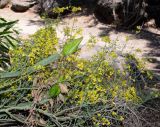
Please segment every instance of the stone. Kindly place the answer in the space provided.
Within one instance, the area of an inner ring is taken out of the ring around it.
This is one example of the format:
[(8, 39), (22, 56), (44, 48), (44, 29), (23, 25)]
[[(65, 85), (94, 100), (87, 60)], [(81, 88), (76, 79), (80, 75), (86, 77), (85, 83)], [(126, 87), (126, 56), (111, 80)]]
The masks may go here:
[(0, 0), (0, 7), (1, 9), (5, 7), (6, 7), (6, 5), (11, 1), (9, 0)]
[[(96, 3), (97, 0), (38, 0), (39, 9), (40, 13), (44, 13), (48, 15), (50, 17), (56, 18), (57, 16), (57, 14), (53, 12), (53, 8), (60, 7), (65, 7), (70, 5), (73, 6), (78, 6), (85, 5), (89, 4)], [(69, 14), (67, 13), (71, 11), (64, 11), (66, 12), (62, 13), (62, 15)]]
[(64, 7), (68, 5), (69, 5), (69, 0), (38, 0), (39, 11), (40, 13), (44, 13), (48, 15), (50, 17), (57, 17), (57, 14), (53, 12), (53, 8), (60, 7)]
[(23, 12), (27, 11), (30, 7), (32, 7), (33, 4), (34, 6), (34, 2), (22, 0), (13, 0), (12, 3), (11, 9), (16, 12)]
[(122, 0), (115, 0), (114, 4), (113, 1), (114, 0), (98, 0), (95, 10), (95, 14), (98, 19), (103, 22), (107, 24), (110, 24), (114, 22), (115, 20), (120, 19), (122, 18), (123, 12), (123, 4)]
[(98, 19), (103, 22), (107, 24), (110, 24), (114, 22), (114, 20), (122, 18), (121, 17), (122, 12), (123, 14), (123, 7), (122, 2), (123, 4), (122, 0), (115, 0), (115, 2), (112, 1), (114, 0), (98, 0), (97, 4), (95, 8), (95, 14)]

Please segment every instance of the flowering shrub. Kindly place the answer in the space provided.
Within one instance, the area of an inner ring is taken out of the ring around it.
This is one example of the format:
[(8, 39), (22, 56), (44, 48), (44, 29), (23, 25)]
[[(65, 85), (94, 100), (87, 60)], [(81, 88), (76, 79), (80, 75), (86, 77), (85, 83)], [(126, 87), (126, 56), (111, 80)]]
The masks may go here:
[(31, 40), (29, 41), (24, 41), (22, 45), (17, 48), (16, 50), (10, 51), (11, 58), (11, 62), (17, 70), (20, 66), (29, 66), (33, 65), (44, 58), (48, 57), (50, 55), (55, 53), (56, 51), (56, 45), (58, 44), (58, 40), (55, 29), (50, 26), (51, 27), (48, 27), (41, 29), (33, 35), (31, 36)]
[[(128, 113), (134, 113), (129, 109), (135, 105), (141, 102), (140, 98), (137, 94), (135, 87), (135, 82), (131, 81), (128, 74), (128, 64), (123, 64), (123, 70), (117, 67), (116, 62), (119, 56), (114, 47), (110, 46), (108, 51), (106, 46), (90, 60), (79, 58), (79, 52), (69, 55), (60, 56), (59, 58), (45, 66), (36, 66), (37, 70), (32, 73), (27, 73), (18, 77), (8, 79), (0, 80), (0, 88), (5, 89), (11, 86), (11, 91), (0, 92), (1, 96), (0, 104), (6, 105), (5, 101), (6, 97), (11, 99), (11, 103), (7, 101), (12, 108), (5, 107), (5, 111), (0, 109), (0, 116), (8, 113), (8, 119), (12, 118), (22, 124), (26, 124), (30, 126), (43, 126), (52, 125), (60, 127), (63, 126), (91, 126), (95, 127), (106, 126), (122, 126), (125, 119)], [(32, 66), (43, 59), (53, 54), (57, 53), (58, 41), (55, 30), (51, 27), (48, 27), (41, 29), (31, 37), (31, 39), (26, 41), (16, 49), (10, 52), (12, 65), (11, 71), (19, 70), (23, 71), (27, 71), (28, 67)], [(15, 119), (15, 115), (23, 116), (25, 119), (19, 118)], [(106, 41), (111, 40), (106, 37)], [(72, 39), (75, 37), (68, 37)], [(75, 43), (72, 42), (70, 46)], [(109, 44), (113, 45), (111, 41)]]
[[(105, 59), (106, 53), (101, 51), (98, 55), (94, 56), (94, 58), (90, 60), (86, 60), (78, 58), (77, 55), (72, 55), (66, 58), (59, 62), (57, 67), (58, 69), (54, 71), (57, 76), (57, 81), (61, 80), (63, 84), (68, 84), (69, 91), (67, 95), (65, 95), (67, 101), (65, 103), (69, 104), (73, 106), (79, 106), (88, 105), (88, 116), (86, 115), (91, 123), (90, 127), (91, 126), (114, 126), (115, 122), (119, 122), (119, 125), (124, 120), (126, 115), (123, 111), (119, 111), (120, 109), (118, 108), (125, 108), (125, 104), (127, 105), (129, 104), (140, 103), (141, 101), (140, 97), (137, 96), (137, 92), (135, 88), (132, 86), (134, 86), (127, 78), (127, 73), (122, 73), (119, 69), (115, 69), (115, 65), (112, 63), (113, 61), (109, 61)], [(112, 59), (114, 59), (116, 55), (112, 56), (111, 54)], [(87, 111), (82, 110), (82, 114)], [(86, 124), (86, 120), (84, 120), (85, 125)], [(89, 108), (91, 108), (92, 106), (93, 110)], [(98, 109), (101, 107), (103, 109)], [(61, 63), (63, 60), (63, 64)], [(81, 115), (81, 113), (78, 114)]]

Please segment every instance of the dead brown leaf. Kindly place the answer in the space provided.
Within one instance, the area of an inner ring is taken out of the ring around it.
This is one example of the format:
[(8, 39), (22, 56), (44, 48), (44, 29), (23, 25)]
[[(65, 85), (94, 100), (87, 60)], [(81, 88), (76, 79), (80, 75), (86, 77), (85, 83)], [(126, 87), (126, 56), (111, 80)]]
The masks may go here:
[(61, 93), (66, 94), (69, 92), (68, 87), (67, 89), (67, 85), (63, 84), (59, 84), (59, 85), (61, 92)]

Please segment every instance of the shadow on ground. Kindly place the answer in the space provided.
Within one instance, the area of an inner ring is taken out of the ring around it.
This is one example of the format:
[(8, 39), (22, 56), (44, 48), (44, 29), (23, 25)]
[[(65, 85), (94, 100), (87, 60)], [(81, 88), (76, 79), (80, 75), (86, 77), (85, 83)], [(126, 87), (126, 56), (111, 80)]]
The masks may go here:
[(28, 25), (30, 26), (31, 25), (44, 26), (45, 24), (45, 22), (41, 20), (29, 20), (29, 21)]
[[(120, 29), (114, 29), (114, 28), (110, 30), (114, 30), (113, 29), (118, 33), (119, 32), (128, 33), (134, 36), (135, 40), (136, 39), (148, 40), (146, 41), (150, 43), (147, 43), (146, 47), (149, 48), (148, 52), (144, 52), (143, 55), (144, 58), (147, 58), (148, 64), (153, 66), (148, 69), (152, 72), (153, 72), (155, 80), (154, 80), (157, 85), (156, 87), (160, 89), (160, 34), (159, 34), (155, 32), (152, 32), (148, 30), (145, 30), (145, 29), (141, 31), (141, 32), (137, 34), (134, 32), (126, 30)], [(101, 28), (100, 29), (104, 31), (101, 34), (100, 32), (100, 36), (105, 36), (109, 35), (109, 29)], [(137, 42), (137, 45), (141, 45), (138, 43), (141, 41)], [(160, 33), (160, 30), (158, 30), (159, 32)], [(154, 30), (156, 31), (156, 29)]]
[[(115, 34), (122, 33), (130, 34), (130, 35), (134, 37), (135, 40), (138, 39), (137, 44), (134, 45), (140, 45), (140, 40), (146, 40), (146, 48), (150, 50), (146, 51), (148, 52), (142, 52), (142, 56), (145, 58), (147, 58), (149, 64), (148, 66), (152, 65), (151, 66), (149, 69), (152, 73), (153, 72), (155, 79), (154, 81), (159, 84), (158, 85), (157, 87), (160, 89), (160, 29), (156, 28), (151, 28), (153, 30), (150, 30), (150, 28), (146, 28), (143, 29), (137, 34), (135, 30), (126, 30), (122, 28), (117, 28), (113, 25), (104, 25), (100, 27), (97, 28), (101, 31), (99, 34), (100, 37), (104, 36), (108, 36), (111, 34), (109, 33), (114, 31)], [(84, 13), (81, 13), (76, 16), (81, 16), (88, 15), (86, 16), (93, 15), (94, 15), (93, 11), (87, 10), (88, 11), (84, 11)], [(96, 27), (99, 22), (99, 21), (95, 16), (94, 21), (94, 23), (92, 23), (92, 26), (87, 26), (90, 27)], [(104, 22), (101, 22), (101, 24), (104, 24)], [(105, 27), (108, 26), (110, 27)], [(141, 50), (143, 51), (143, 49)], [(136, 44), (136, 41), (135, 42)]]

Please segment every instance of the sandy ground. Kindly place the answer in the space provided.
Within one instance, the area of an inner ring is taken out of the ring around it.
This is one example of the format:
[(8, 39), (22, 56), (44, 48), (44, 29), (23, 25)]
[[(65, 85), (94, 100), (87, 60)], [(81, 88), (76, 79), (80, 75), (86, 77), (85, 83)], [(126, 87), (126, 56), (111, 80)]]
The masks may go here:
[[(67, 26), (72, 27), (75, 29), (82, 28), (83, 30), (83, 35), (84, 39), (83, 40), (82, 45), (86, 43), (90, 38), (91, 36), (95, 36), (99, 38), (103, 36), (109, 36), (113, 40), (118, 40), (118, 44), (117, 49), (118, 49), (122, 46), (126, 45), (125, 48), (125, 52), (134, 52), (140, 57), (147, 57), (151, 58), (152, 62), (148, 62), (147, 67), (148, 69), (153, 70), (156, 74), (160, 74), (160, 31), (152, 28), (147, 32), (140, 32), (142, 33), (136, 35), (131, 32), (123, 31), (124, 32), (115, 30), (109, 26), (101, 23), (97, 21), (93, 14), (84, 14), (80, 14), (75, 16), (69, 16), (63, 19), (57, 27), (57, 32), (60, 39), (61, 41), (64, 37), (63, 30), (63, 28)], [(20, 36), (25, 37), (29, 35), (34, 33), (43, 26), (44, 26), (44, 22), (43, 21), (38, 14), (35, 13), (34, 8), (32, 8), (28, 11), (23, 13), (16, 13), (11, 10), (10, 6), (3, 9), (0, 9), (0, 16), (9, 20), (19, 20), (18, 24), (16, 26), (20, 31)], [(82, 48), (82, 54), (81, 52), (82, 57), (89, 57), (94, 54), (96, 49), (91, 50), (85, 49), (87, 48)], [(99, 42), (96, 46), (103, 46), (103, 43)], [(126, 37), (129, 37), (129, 40), (126, 44)], [(140, 49), (141, 49), (141, 52), (136, 52), (136, 51)]]
[(16, 27), (19, 31), (20, 32), (20, 36), (25, 37), (26, 37), (31, 34), (35, 33), (37, 30), (43, 26), (43, 20), (39, 17), (41, 16), (37, 15), (34, 9), (34, 8), (29, 9), (27, 12), (21, 13), (16, 13), (10, 9), (10, 4), (9, 6), (3, 9), (0, 9), (0, 17), (2, 17), (9, 20), (18, 20), (18, 25), (17, 23)]
[[(108, 25), (103, 24), (97, 21), (93, 14), (89, 15), (81, 14), (73, 17), (71, 16), (63, 19), (61, 23), (58, 27), (59, 35), (62, 36), (63, 36), (62, 32), (64, 27), (68, 26), (72, 27), (76, 29), (81, 28), (83, 29), (83, 36), (84, 38), (82, 43), (84, 43), (88, 41), (90, 37), (90, 36), (94, 36), (98, 38), (100, 38), (104, 36), (109, 36), (113, 41), (118, 40), (117, 45), (117, 49), (120, 49), (124, 47), (124, 52), (131, 53), (129, 52), (136, 53), (137, 56), (141, 58), (146, 58), (146, 57), (150, 58), (152, 62), (148, 62), (146, 66), (149, 70), (155, 70), (153, 71), (157, 73), (155, 74), (160, 74), (160, 48), (157, 47), (160, 47), (160, 31), (156, 29), (151, 28), (147, 28), (143, 33), (143, 31), (139, 34), (135, 34), (135, 32), (127, 31), (120, 31), (116, 30), (110, 26)], [(95, 51), (86, 49), (87, 48), (82, 48), (82, 57), (90, 57), (93, 53), (94, 55)], [(96, 45), (98, 46), (102, 46), (104, 45), (100, 42)], [(129, 37), (129, 40), (126, 44), (126, 37)], [(76, 18), (76, 23), (75, 21)]]

